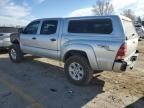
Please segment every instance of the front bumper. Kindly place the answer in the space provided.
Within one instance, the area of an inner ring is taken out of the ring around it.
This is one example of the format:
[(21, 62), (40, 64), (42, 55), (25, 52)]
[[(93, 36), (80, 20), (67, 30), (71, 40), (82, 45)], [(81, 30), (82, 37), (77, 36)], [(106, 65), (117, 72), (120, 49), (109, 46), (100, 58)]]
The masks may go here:
[(116, 72), (123, 72), (127, 70), (127, 68), (133, 69), (134, 66), (136, 62), (137, 58), (139, 54), (139, 53), (138, 49), (132, 57), (129, 58), (131, 59), (120, 61), (115, 61), (113, 68), (113, 71)]

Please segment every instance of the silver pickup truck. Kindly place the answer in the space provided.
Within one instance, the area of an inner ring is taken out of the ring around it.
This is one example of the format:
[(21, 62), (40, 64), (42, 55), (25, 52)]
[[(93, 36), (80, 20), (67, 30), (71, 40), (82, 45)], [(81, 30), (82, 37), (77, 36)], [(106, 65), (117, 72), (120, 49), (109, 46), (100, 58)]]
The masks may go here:
[(128, 18), (121, 16), (112, 15), (114, 16), (94, 16), (84, 17), (62, 18), (56, 18), (40, 19), (33, 21), (25, 28), (21, 34), (11, 36), (11, 41), (13, 44), (10, 49), (9, 53), (10, 59), (14, 62), (21, 62), (24, 54), (29, 54), (44, 57), (55, 59), (61, 61), (65, 63), (64, 67), (65, 73), (68, 79), (75, 84), (80, 85), (84, 85), (89, 84), (93, 76), (93, 71), (108, 71), (121, 72), (126, 71), (127, 67), (132, 69), (136, 61), (138, 54), (137, 48), (138, 44), (138, 36), (133, 25), (132, 21)]

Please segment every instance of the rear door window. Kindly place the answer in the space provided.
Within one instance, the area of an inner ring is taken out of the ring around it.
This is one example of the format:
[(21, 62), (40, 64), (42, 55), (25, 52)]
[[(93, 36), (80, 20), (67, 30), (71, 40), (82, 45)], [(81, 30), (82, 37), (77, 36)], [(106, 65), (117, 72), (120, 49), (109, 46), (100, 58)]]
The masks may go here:
[(109, 19), (92, 19), (88, 20), (72, 20), (69, 22), (68, 31), (70, 33), (84, 33), (99, 34), (111, 34), (113, 30), (112, 23), (113, 22)]
[(58, 21), (56, 20), (47, 20), (43, 22), (41, 29), (40, 34), (46, 35), (55, 34), (57, 30)]

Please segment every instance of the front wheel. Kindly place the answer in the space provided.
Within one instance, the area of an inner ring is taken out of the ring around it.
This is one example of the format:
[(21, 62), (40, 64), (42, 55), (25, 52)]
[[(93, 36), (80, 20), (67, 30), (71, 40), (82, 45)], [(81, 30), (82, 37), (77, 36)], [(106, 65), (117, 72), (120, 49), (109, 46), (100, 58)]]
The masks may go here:
[(11, 46), (9, 50), (9, 56), (12, 62), (17, 63), (21, 62), (23, 57), (23, 55), (20, 49), (20, 46), (16, 44), (15, 44)]
[(65, 69), (65, 73), (68, 79), (73, 83), (77, 85), (88, 85), (90, 82), (92, 78), (93, 74), (93, 72), (89, 64), (87, 59), (85, 57), (78, 55), (73, 55), (75, 56), (71, 56), (68, 60), (67, 59), (64, 67)]

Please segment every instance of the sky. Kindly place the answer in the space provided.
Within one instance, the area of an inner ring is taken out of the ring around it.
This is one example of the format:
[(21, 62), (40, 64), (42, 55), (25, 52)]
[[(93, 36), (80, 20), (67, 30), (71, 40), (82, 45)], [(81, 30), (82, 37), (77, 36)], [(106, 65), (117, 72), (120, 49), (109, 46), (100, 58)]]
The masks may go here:
[[(93, 15), (92, 8), (93, 5), (96, 4), (96, 0), (0, 0), (0, 25), (4, 25), (7, 26), (7, 25), (11, 26), (20, 25), (24, 26), (28, 24), (31, 21), (35, 19), (41, 18), (58, 17), (63, 17), (80, 16), (84, 16)], [(115, 13), (120, 13), (125, 9), (132, 9), (138, 17), (139, 16), (144, 16), (144, 0), (110, 0), (110, 1), (113, 5), (115, 9)]]

